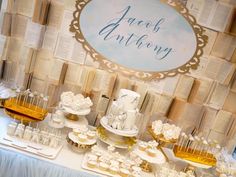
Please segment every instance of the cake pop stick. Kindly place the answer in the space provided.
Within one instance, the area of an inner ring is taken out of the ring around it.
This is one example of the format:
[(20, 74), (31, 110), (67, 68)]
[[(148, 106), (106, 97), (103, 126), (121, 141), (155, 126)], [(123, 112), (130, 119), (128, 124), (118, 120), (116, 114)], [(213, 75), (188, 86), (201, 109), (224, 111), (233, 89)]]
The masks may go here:
[(199, 156), (200, 155), (201, 157), (202, 153), (204, 153), (204, 145), (206, 140), (203, 138), (201, 138), (201, 145), (199, 150), (200, 150)]
[(38, 106), (40, 107), (44, 105), (41, 105), (42, 101), (43, 101), (44, 95), (42, 94), (40, 94), (40, 99), (39, 97)]
[(197, 136), (193, 137), (195, 138), (195, 144), (193, 148), (193, 155), (195, 153), (198, 148), (200, 140), (201, 139)]
[(182, 149), (184, 141), (186, 135), (183, 131), (181, 134), (181, 138), (179, 139), (181, 139), (179, 144), (180, 150)]
[(188, 146), (191, 151), (193, 152), (193, 144), (195, 140), (195, 138), (191, 135), (189, 139), (190, 140), (189, 145), (190, 146)]
[(207, 153), (207, 148), (209, 145), (207, 141), (205, 139), (203, 142), (204, 149), (203, 147), (204, 152), (203, 150), (203, 155), (205, 155), (206, 157)]
[(185, 144), (188, 140), (188, 136), (185, 134), (183, 137), (183, 142), (181, 146), (181, 150), (184, 150), (185, 148)]
[(47, 107), (48, 101), (48, 97), (47, 96), (43, 98), (43, 106), (42, 113)]
[(25, 92), (25, 94), (22, 105), (24, 106), (26, 103), (28, 99), (28, 95), (30, 92), (30, 90), (28, 88)]
[(34, 94), (32, 93), (29, 94), (30, 99), (29, 104), (30, 102), (29, 107), (31, 107), (34, 96)]
[(16, 105), (18, 103), (19, 97), (20, 92), (21, 92), (19, 88), (17, 88), (16, 91), (17, 96), (16, 99)]

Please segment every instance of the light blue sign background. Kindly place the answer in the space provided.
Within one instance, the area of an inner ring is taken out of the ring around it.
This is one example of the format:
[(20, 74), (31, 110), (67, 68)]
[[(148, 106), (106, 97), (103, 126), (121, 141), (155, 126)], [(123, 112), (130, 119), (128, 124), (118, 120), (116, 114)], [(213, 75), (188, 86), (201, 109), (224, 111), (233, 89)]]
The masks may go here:
[(80, 26), (82, 33), (89, 44), (98, 52), (107, 59), (125, 67), (136, 70), (152, 72), (159, 72), (166, 71), (177, 68), (187, 63), (195, 53), (197, 44), (195, 34), (190, 24), (174, 9), (168, 5), (163, 3), (158, 0), (93, 0), (84, 7), (80, 16)]

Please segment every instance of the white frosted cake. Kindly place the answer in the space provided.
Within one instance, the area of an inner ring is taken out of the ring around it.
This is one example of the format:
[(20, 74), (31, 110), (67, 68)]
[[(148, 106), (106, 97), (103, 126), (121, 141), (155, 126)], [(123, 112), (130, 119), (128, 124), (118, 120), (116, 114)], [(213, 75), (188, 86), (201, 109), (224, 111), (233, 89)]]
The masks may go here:
[(130, 90), (125, 89), (121, 89), (119, 93), (118, 99), (112, 103), (110, 110), (107, 116), (106, 116), (108, 119), (108, 125), (115, 129), (122, 130), (132, 130), (135, 126), (136, 119), (138, 111), (137, 107), (139, 102), (140, 96), (138, 93)]

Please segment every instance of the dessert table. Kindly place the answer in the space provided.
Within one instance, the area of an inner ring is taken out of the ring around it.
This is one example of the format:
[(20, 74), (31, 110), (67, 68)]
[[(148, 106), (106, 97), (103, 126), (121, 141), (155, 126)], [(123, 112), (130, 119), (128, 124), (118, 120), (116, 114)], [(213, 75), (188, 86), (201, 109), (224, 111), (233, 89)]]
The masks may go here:
[[(63, 147), (57, 157), (53, 160), (45, 158), (19, 150), (15, 148), (7, 146), (0, 144), (0, 177), (3, 175), (3, 177), (14, 177), (18, 176), (23, 177), (50, 177), (54, 176), (57, 177), (95, 177), (104, 176), (82, 169), (81, 165), (85, 154), (79, 154), (72, 151), (69, 147), (65, 138), (65, 143)], [(7, 130), (7, 126), (9, 122), (13, 120), (9, 116), (4, 113), (3, 109), (0, 109), (0, 123), (1, 127), (0, 134), (0, 138), (2, 138)], [(154, 177), (154, 173), (146, 176), (149, 177)]]
[[(85, 154), (79, 154), (72, 151), (67, 144), (65, 138), (65, 144), (56, 158), (52, 160), (45, 158), (19, 150), (15, 148), (7, 146), (0, 144), (0, 176), (9, 177), (14, 177), (18, 176), (23, 177), (53, 177), (51, 176), (60, 177), (93, 177), (104, 176), (82, 169), (81, 165)], [(3, 137), (6, 131), (8, 123), (13, 120), (7, 116), (1, 108), (0, 111), (0, 123), (1, 127), (0, 134), (0, 138)], [(165, 149), (165, 151), (168, 155), (171, 160), (172, 161), (182, 168), (187, 164), (175, 158), (173, 153), (170, 149)], [(149, 173), (144, 177), (151, 177), (158, 176), (153, 173)]]

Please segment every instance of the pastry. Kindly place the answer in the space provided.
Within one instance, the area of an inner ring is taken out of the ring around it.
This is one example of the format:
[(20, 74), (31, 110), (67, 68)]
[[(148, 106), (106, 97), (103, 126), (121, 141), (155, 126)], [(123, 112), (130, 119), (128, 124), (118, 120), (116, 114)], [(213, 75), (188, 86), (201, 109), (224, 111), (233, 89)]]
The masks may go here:
[(87, 160), (91, 160), (96, 161), (98, 160), (98, 156), (97, 156), (93, 154), (89, 154), (87, 158), (89, 159)]
[(76, 129), (73, 129), (74, 136), (75, 134), (77, 136), (80, 132), (80, 130), (75, 128)]
[(156, 153), (156, 150), (154, 149), (148, 149), (147, 152), (148, 155), (152, 157), (155, 157)]
[(123, 177), (128, 177), (130, 174), (129, 170), (125, 169), (126, 168), (121, 168), (120, 171), (120, 175)]
[[(14, 135), (15, 136), (19, 138), (22, 138), (24, 133), (24, 127), (26, 127), (22, 124), (19, 124), (16, 129)], [(23, 126), (22, 127), (22, 125), (23, 125)]]
[(27, 126), (24, 132), (23, 139), (28, 140), (30, 140), (32, 136), (32, 127)]
[(84, 142), (86, 141), (87, 137), (87, 136), (82, 134), (78, 134), (78, 137), (79, 141)]
[(87, 137), (90, 139), (94, 139), (96, 135), (96, 132), (94, 131), (88, 131), (87, 133)]
[(103, 171), (107, 171), (109, 167), (109, 165), (103, 162), (100, 162), (99, 164), (99, 168)]
[(89, 168), (95, 168), (97, 165), (97, 161), (92, 160), (88, 160), (87, 165)]
[(119, 166), (119, 161), (115, 160), (111, 160), (110, 162), (111, 166), (117, 166), (115, 167)]
[(148, 146), (147, 145), (147, 144), (143, 142), (144, 143), (140, 143), (138, 144), (139, 150), (144, 151), (146, 150)]
[(118, 174), (119, 170), (119, 168), (114, 166), (110, 166), (109, 169), (110, 173), (114, 175)]
[(11, 123), (9, 125), (8, 123), (7, 130), (7, 134), (11, 136), (13, 136), (15, 132), (17, 125), (16, 123), (16, 125)]

